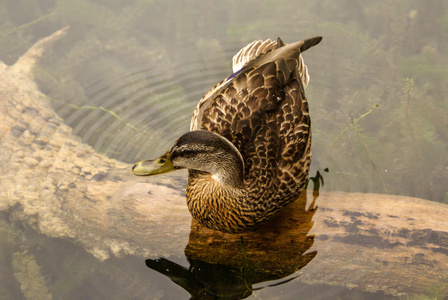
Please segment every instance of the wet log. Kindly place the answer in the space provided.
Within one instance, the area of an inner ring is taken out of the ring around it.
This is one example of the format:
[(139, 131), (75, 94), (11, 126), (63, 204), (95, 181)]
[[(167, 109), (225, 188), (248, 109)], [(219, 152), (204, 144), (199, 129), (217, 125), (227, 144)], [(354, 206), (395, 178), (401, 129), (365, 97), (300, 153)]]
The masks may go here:
[(10, 219), (26, 223), (47, 236), (73, 240), (102, 261), (113, 256), (130, 255), (148, 258), (183, 256), (185, 252), (190, 259), (237, 268), (249, 262), (257, 272), (281, 277), (290, 274), (300, 275), (299, 280), (308, 283), (322, 283), (349, 287), (367, 291), (383, 291), (389, 294), (422, 293), (429, 286), (447, 278), (448, 270), (448, 206), (416, 198), (390, 195), (335, 192), (305, 193), (273, 220), (260, 226), (258, 230), (241, 234), (226, 234), (207, 229), (192, 221), (185, 203), (184, 190), (186, 182), (186, 172), (178, 172), (151, 178), (141, 178), (133, 176), (128, 165), (102, 155), (81, 141), (52, 109), (46, 96), (39, 91), (30, 71), (41, 54), (68, 30), (64, 29), (37, 43), (11, 67), (0, 62), (0, 210), (9, 212)]

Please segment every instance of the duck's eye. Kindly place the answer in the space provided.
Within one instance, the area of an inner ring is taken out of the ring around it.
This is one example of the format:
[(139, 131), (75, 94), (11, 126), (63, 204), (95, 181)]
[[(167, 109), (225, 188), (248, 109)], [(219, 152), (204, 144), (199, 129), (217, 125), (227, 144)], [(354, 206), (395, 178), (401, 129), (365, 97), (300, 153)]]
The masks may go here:
[(159, 163), (164, 164), (166, 161), (166, 159), (164, 158), (160, 158), (159, 161)]
[(190, 156), (194, 153), (190, 150), (185, 150), (182, 152), (184, 156)]

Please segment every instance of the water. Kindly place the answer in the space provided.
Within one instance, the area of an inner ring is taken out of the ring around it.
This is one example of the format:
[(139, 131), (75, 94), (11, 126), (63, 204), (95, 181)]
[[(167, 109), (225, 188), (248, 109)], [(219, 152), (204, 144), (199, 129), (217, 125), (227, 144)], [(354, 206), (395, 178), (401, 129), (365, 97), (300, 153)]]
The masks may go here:
[[(448, 204), (448, 150), (447, 54), (448, 6), (441, 1), (432, 1), (430, 5), (412, 1), (380, 2), (344, 1), (338, 4), (332, 1), (271, 1), (255, 2), (215, 1), (182, 3), (178, 1), (42, 1), (0, 3), (0, 60), (11, 65), (38, 40), (65, 26), (70, 25), (69, 33), (43, 56), (33, 73), (41, 91), (50, 98), (52, 107), (84, 142), (111, 158), (128, 163), (155, 157), (165, 152), (179, 135), (188, 130), (192, 111), (203, 94), (231, 73), (231, 57), (242, 47), (253, 40), (281, 37), (286, 43), (322, 34), (324, 41), (304, 54), (311, 78), (307, 92), (312, 120), (313, 148), (312, 175), (320, 170), (326, 184), (320, 190), (405, 195)], [(51, 293), (55, 299), (77, 299), (144, 298), (183, 299), (193, 295), (206, 298), (211, 295), (200, 294), (205, 284), (196, 282), (188, 269), (193, 263), (183, 255), (189, 237), (185, 234), (176, 251), (166, 251), (165, 258), (176, 264), (167, 276), (146, 266), (144, 260), (160, 258), (129, 255), (100, 262), (75, 242), (41, 235), (25, 223), (2, 212), (2, 257), (2, 298), (19, 299), (26, 297), (20, 288), (19, 268), (27, 264), (40, 266), (34, 278), (42, 278), (42, 294)], [(223, 288), (213, 281), (209, 286), (234, 293), (238, 297), (293, 299), (299, 296), (315, 299), (341, 298), (385, 299), (381, 290), (375, 293), (329, 284), (302, 282), (295, 273), (277, 278), (258, 277), (251, 282), (252, 292), (238, 276), (231, 277), (240, 269), (225, 270), (202, 266), (233, 281)], [(183, 192), (185, 180), (174, 187)], [(174, 284), (170, 277), (179, 280)]]

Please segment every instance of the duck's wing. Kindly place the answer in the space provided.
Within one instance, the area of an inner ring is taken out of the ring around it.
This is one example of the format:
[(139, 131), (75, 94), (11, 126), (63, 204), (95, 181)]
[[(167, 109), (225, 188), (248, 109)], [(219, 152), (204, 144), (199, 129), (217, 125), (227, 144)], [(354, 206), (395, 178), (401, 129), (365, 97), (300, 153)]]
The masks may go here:
[[(246, 176), (251, 176), (254, 182), (264, 179), (277, 178), (284, 175), (291, 180), (298, 177), (298, 172), (302, 169), (307, 170), (305, 163), (307, 155), (309, 160), (310, 137), (308, 107), (299, 70), (300, 66), (300, 53), (317, 44), (322, 39), (319, 37), (282, 46), (260, 55), (256, 59), (248, 61), (243, 68), (228, 78), (204, 101), (197, 118), (197, 129), (213, 131), (228, 139), (238, 148), (246, 162)], [(291, 186), (298, 186), (295, 181)]]
[(190, 124), (190, 130), (195, 130), (200, 129), (200, 122), (202, 118), (202, 112), (208, 107), (210, 103), (218, 93), (224, 85), (240, 71), (242, 70), (247, 63), (263, 54), (280, 47), (284, 45), (284, 44), (279, 37), (275, 42), (269, 39), (265, 40), (266, 41), (258, 40), (254, 41), (243, 48), (239, 52), (233, 56), (232, 64), (232, 68), (234, 73), (230, 76), (217, 84), (209, 91), (204, 95), (197, 105), (193, 113), (192, 118)]
[[(208, 92), (204, 96), (197, 105), (193, 113), (190, 125), (190, 130), (196, 130), (201, 128), (202, 112), (208, 108), (210, 104), (223, 88), (238, 74), (248, 67), (248, 65), (254, 62), (267, 53), (285, 46), (282, 40), (279, 38), (275, 41), (268, 39), (264, 41), (260, 40), (256, 40), (240, 50), (233, 58), (233, 74), (216, 85)], [(309, 80), (309, 76), (307, 68), (300, 53), (299, 53), (297, 70), (302, 82), (304, 89), (308, 84)], [(300, 50), (302, 52), (320, 42), (321, 38), (319, 37), (295, 43), (293, 44), (303, 43)]]
[[(253, 42), (249, 44), (245, 47), (240, 50), (233, 58), (233, 73), (237, 72), (243, 68), (247, 63), (259, 57), (268, 52), (276, 49), (281, 47), (285, 45), (281, 39), (277, 37), (277, 41), (273, 41), (269, 39), (264, 41), (258, 40)], [(303, 57), (299, 54), (298, 63), (298, 71), (303, 85), (305, 89), (308, 84), (310, 79), (307, 67), (304, 62)]]

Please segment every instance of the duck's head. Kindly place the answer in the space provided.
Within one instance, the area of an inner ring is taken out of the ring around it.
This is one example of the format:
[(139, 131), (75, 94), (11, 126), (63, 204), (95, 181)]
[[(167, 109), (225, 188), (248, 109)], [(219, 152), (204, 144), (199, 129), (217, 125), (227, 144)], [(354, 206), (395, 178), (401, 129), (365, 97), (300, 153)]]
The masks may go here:
[(212, 178), (222, 184), (237, 187), (241, 187), (243, 181), (244, 167), (243, 159), (239, 151), (233, 144), (223, 137), (210, 131), (196, 130), (184, 134), (175, 142), (174, 146), (163, 155), (156, 159), (142, 161), (135, 164), (132, 169), (134, 174), (140, 176), (148, 176), (160, 174), (184, 168), (193, 170), (202, 171), (210, 174)]

